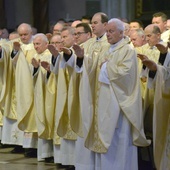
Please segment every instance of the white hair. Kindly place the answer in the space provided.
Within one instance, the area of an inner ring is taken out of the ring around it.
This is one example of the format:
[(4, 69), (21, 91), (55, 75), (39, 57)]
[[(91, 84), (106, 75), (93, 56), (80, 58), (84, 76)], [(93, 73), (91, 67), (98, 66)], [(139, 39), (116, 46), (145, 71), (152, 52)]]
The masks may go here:
[(37, 33), (39, 34), (36, 34), (33, 36), (33, 40), (37, 38), (37, 37), (41, 37), (41, 38), (44, 42), (48, 42), (48, 39), (46, 35), (42, 33)]
[(108, 23), (115, 23), (116, 26), (118, 30), (123, 31), (125, 30), (125, 28), (124, 24), (121, 20), (116, 18), (113, 18), (109, 20)]

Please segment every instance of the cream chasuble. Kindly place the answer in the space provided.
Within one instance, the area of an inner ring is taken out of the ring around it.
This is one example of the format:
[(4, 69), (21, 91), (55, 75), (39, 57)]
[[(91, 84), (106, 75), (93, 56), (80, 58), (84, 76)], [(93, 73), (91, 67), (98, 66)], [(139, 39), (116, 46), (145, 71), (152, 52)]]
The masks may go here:
[(0, 41), (0, 45), (3, 45), (9, 42), (7, 39), (2, 39), (1, 37)]
[(9, 48), (2, 45), (1, 46), (2, 50), (1, 52), (0, 67), (0, 90), (1, 88), (0, 97), (0, 126), (4, 125), (3, 124), (3, 119), (4, 109), (5, 101), (5, 97), (7, 93), (7, 90), (6, 85), (8, 81), (11, 81), (7, 79), (7, 74), (9, 74), (10, 76), (11, 72), (10, 70), (11, 70), (10, 68), (8, 73), (8, 61), (9, 57), (8, 57), (10, 54)]
[(165, 42), (169, 42), (170, 34), (170, 30), (167, 30), (161, 34), (161, 40)]
[[(139, 89), (136, 83), (137, 79), (133, 79), (134, 92), (132, 92), (131, 84), (127, 87), (127, 83), (133, 83), (125, 77), (125, 79), (123, 75), (124, 73), (126, 76), (126, 72), (124, 72), (123, 67), (124, 64), (128, 64), (128, 62), (136, 62), (136, 55), (132, 49), (132, 53), (123, 54), (129, 50), (124, 50), (125, 46), (126, 47), (129, 42), (127, 39), (114, 50), (112, 54), (108, 55), (109, 45), (102, 54), (100, 52), (100, 57), (95, 61), (97, 70), (87, 74), (89, 82), (90, 82), (91, 88), (92, 99), (88, 101), (91, 106), (95, 108), (89, 108), (94, 114), (89, 131), (88, 135), (85, 142), (85, 146), (91, 150), (95, 152), (102, 153), (106, 153), (110, 144), (113, 135), (113, 131), (108, 131), (108, 133), (111, 132), (110, 134), (104, 133), (104, 128), (102, 131), (102, 127), (99, 127), (98, 121), (100, 118), (98, 112), (99, 107), (98, 102), (102, 99), (98, 99), (99, 96), (100, 84), (98, 81), (99, 72), (101, 63), (107, 59), (112, 61), (114, 61), (107, 65), (109, 77), (113, 90), (115, 93), (118, 100), (120, 106), (123, 112), (132, 125), (133, 133), (132, 132), (133, 139), (133, 143), (138, 146), (146, 146), (150, 144), (146, 139), (143, 130), (143, 119), (142, 114), (138, 112), (140, 105), (140, 91), (136, 90)], [(133, 67), (135, 68), (129, 70), (131, 74), (135, 74), (134, 76), (138, 79), (137, 68)], [(124, 61), (126, 62), (122, 65), (122, 69), (118, 70), (118, 64), (119, 66)], [(132, 107), (131, 102), (136, 102), (136, 105)], [(124, 70), (128, 72), (129, 65), (124, 65), (128, 68)], [(112, 57), (114, 52), (117, 57)], [(108, 109), (106, 106), (105, 110), (109, 109), (109, 103), (108, 104)], [(130, 92), (125, 88), (129, 87)], [(120, 80), (116, 80), (116, 78), (120, 78)], [(95, 91), (92, 91), (94, 86)], [(127, 97), (132, 94), (130, 98)], [(130, 78), (130, 75), (126, 77)], [(85, 121), (85, 126), (87, 123)], [(105, 113), (108, 113), (109, 110)], [(117, 49), (119, 49), (118, 51), (117, 53)], [(126, 58), (122, 57), (126, 56)], [(128, 107), (126, 107), (126, 103)], [(86, 113), (87, 115), (90, 113)], [(115, 65), (115, 67), (112, 66)], [(122, 78), (121, 76), (122, 73)]]
[(160, 170), (166, 170), (170, 169), (170, 163), (169, 165), (170, 159), (169, 151), (170, 149), (168, 147), (170, 146), (169, 143), (170, 134), (168, 130), (168, 128), (170, 125), (168, 119), (169, 121), (170, 115), (170, 88), (167, 89), (166, 84), (166, 71), (164, 67), (162, 66), (158, 66), (157, 69), (158, 69), (156, 75), (156, 80), (155, 84), (156, 84), (155, 88), (154, 103), (153, 124), (153, 139), (154, 157), (154, 161), (157, 169)]
[(27, 56), (27, 52), (31, 51), (29, 50), (34, 50), (34, 46), (32, 42), (32, 40), (30, 43), (26, 44), (23, 43), (20, 38), (17, 38), (10, 41), (7, 41), (6, 44), (7, 45), (9, 46), (11, 53), (13, 49), (13, 43), (15, 42), (19, 42), (20, 43), (20, 47), (22, 50), (26, 58)]
[(37, 118), (36, 121), (37, 125), (38, 133), (39, 138), (41, 138), (49, 140), (49, 139), (53, 139), (54, 133), (54, 127), (55, 113), (56, 95), (56, 78), (54, 74), (55, 73), (51, 73), (47, 81), (46, 78), (46, 74), (44, 74), (44, 70), (41, 66), (39, 69), (38, 75), (35, 86), (35, 104), (37, 112), (36, 117)]
[(0, 99), (0, 105), (3, 105), (0, 107), (4, 107), (4, 116), (5, 116), (11, 119), (17, 119), (16, 108), (15, 88), (15, 68), (16, 62), (15, 64), (15, 59), (11, 59), (10, 55), (11, 55), (10, 51), (8, 46), (4, 45), (2, 49), (3, 49), (2, 52), (3, 58), (0, 60), (2, 60), (0, 63), (1, 67), (1, 71), (0, 75), (2, 79), (0, 80), (2, 81), (1, 83), (2, 89)]
[[(2, 113), (4, 109), (5, 94), (7, 93), (6, 90), (7, 92), (6, 85), (7, 79), (7, 75), (8, 71), (7, 73), (8, 61), (9, 57), (8, 57), (10, 54), (9, 48), (5, 47), (1, 47), (2, 49), (0, 63), (0, 90), (1, 88), (0, 95), (0, 108)], [(10, 74), (10, 71), (9, 72)]]
[(70, 106), (68, 106), (69, 104), (68, 89), (69, 87), (70, 77), (74, 69), (69, 66), (64, 67), (66, 68), (59, 68), (58, 73), (57, 89), (57, 93), (56, 110), (56, 122), (57, 134), (61, 137), (65, 139), (71, 140), (75, 140), (77, 139), (77, 135), (73, 131), (71, 128), (70, 123)]
[[(82, 102), (81, 97), (87, 94), (85, 94), (86, 92), (82, 95), (83, 92), (81, 88), (81, 85), (83, 81), (82, 74), (81, 74), (74, 72), (71, 70), (70, 74), (68, 92), (68, 111), (70, 119), (70, 124), (72, 129), (75, 133), (81, 137), (83, 137), (83, 124), (82, 119), (84, 119), (82, 116), (80, 106)], [(105, 44), (108, 44), (106, 36), (104, 35), (101, 39), (97, 41), (96, 38), (92, 38), (87, 41), (80, 46), (83, 47), (85, 51), (85, 55), (88, 59), (87, 63), (88, 67), (88, 72), (90, 72), (91, 68), (91, 66), (95, 67), (95, 63), (93, 66), (93, 57), (92, 57), (94, 54), (94, 60), (96, 60), (98, 54), (102, 51), (105, 46)], [(75, 67), (77, 66), (72, 66)]]
[[(144, 103), (144, 113), (145, 113), (150, 104), (153, 103), (153, 97), (154, 93), (152, 89), (149, 90), (147, 87), (147, 81), (143, 81), (143, 79), (142, 81), (143, 75), (141, 75), (141, 82), (140, 80), (142, 98)], [(141, 54), (146, 55), (149, 59), (154, 61), (154, 62), (158, 63), (160, 52), (156, 47), (151, 47), (147, 44), (140, 47), (136, 48), (137, 54)], [(140, 59), (138, 57), (138, 61), (139, 73), (141, 73), (143, 64), (142, 63)], [(145, 78), (147, 78), (147, 74), (146, 73)], [(147, 71), (147, 68), (146, 69)]]
[(69, 77), (68, 90), (68, 115), (70, 120), (70, 124), (71, 128), (78, 136), (83, 137), (82, 120), (81, 114), (80, 111), (79, 92), (79, 88), (81, 76), (82, 75), (76, 72), (72, 70), (74, 69), (69, 68), (70, 67), (75, 68), (76, 66), (76, 56), (74, 55), (74, 51), (73, 49), (73, 54), (70, 59), (66, 62), (70, 71)]
[(123, 112), (130, 123), (131, 123), (132, 133), (133, 144), (137, 146), (148, 146), (150, 143), (150, 141), (147, 141), (144, 133), (143, 124), (142, 108), (141, 95), (140, 93), (138, 71), (136, 54), (134, 50), (129, 46), (128, 41), (127, 42), (126, 39), (118, 45), (114, 49), (110, 55), (110, 59), (108, 63), (107, 64), (107, 70), (110, 82), (117, 99), (120, 107)]
[(101, 54), (109, 45), (107, 41), (106, 35), (104, 35), (100, 40), (96, 40), (96, 38), (93, 38), (84, 43), (83, 46), (85, 51), (85, 55), (83, 63), (83, 72), (80, 84), (80, 97), (81, 113), (83, 125), (83, 135), (85, 139), (85, 146), (89, 149), (96, 152), (106, 152), (106, 149), (99, 137), (98, 130), (98, 124), (96, 123), (98, 118), (97, 115), (97, 105), (98, 92), (97, 94), (98, 88), (98, 83), (97, 85), (98, 79), (97, 79), (99, 72), (100, 68), (100, 64), (104, 61), (100, 56)]
[[(40, 66), (38, 70), (38, 75), (34, 76), (34, 84), (35, 82), (34, 91), (34, 98), (36, 117), (36, 121), (38, 132), (38, 136), (41, 138), (46, 139), (48, 140), (53, 138), (54, 125), (54, 121), (55, 99), (55, 92), (56, 88), (54, 79), (54, 83), (52, 79), (56, 77), (50, 75), (49, 82), (46, 80), (47, 72), (44, 68)], [(32, 56), (33, 57), (37, 60), (44, 61), (48, 62), (50, 65), (51, 61), (51, 54), (47, 48), (43, 53), (39, 54), (37, 54), (37, 53)], [(48, 103), (45, 102), (49, 101), (48, 102)], [(54, 84), (51, 83), (53, 82)]]
[(80, 86), (81, 74), (74, 72), (73, 71), (71, 78), (70, 77), (69, 90), (69, 94), (68, 94), (70, 101), (70, 108), (71, 106), (70, 113), (70, 124), (72, 129), (78, 136), (83, 137), (83, 130), (82, 117), (80, 111), (80, 96), (79, 98), (80, 91), (79, 93)]
[(31, 74), (28, 62), (27, 62), (23, 52), (21, 50), (17, 53), (19, 53), (19, 56), (18, 61), (16, 67), (16, 96), (17, 102), (18, 126), (19, 129), (25, 132), (37, 132), (37, 129), (35, 119), (34, 99), (34, 94), (33, 83), (32, 74)]
[[(154, 93), (154, 89), (149, 89), (147, 88), (148, 84), (148, 80), (147, 76), (148, 74), (148, 70), (146, 67), (145, 70), (140, 71), (141, 73), (141, 78), (140, 82), (142, 91), (143, 109), (144, 123), (145, 133), (148, 138), (152, 138), (152, 134), (153, 130), (152, 125), (153, 113), (153, 109)], [(151, 60), (152, 60), (156, 63), (158, 63), (159, 58), (160, 54), (160, 52), (155, 46), (151, 48), (148, 44), (148, 49), (147, 46), (144, 46), (137, 48), (140, 49), (140, 54), (144, 54), (145, 55)], [(143, 76), (145, 80), (146, 79), (147, 80), (143, 81)], [(142, 65), (141, 67), (144, 65), (140, 64)]]

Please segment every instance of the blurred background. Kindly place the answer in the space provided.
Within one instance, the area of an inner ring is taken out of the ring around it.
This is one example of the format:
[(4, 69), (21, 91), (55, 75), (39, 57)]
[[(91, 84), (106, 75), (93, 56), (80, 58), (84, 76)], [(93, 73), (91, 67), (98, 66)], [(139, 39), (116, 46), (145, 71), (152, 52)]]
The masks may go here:
[(51, 28), (58, 20), (63, 19), (68, 22), (79, 19), (84, 15), (93, 16), (94, 13), (101, 11), (106, 13), (110, 18), (117, 17), (127, 21), (127, 22), (134, 19), (141, 19), (145, 26), (151, 22), (152, 14), (160, 11), (165, 12), (170, 19), (170, 0), (0, 0), (0, 28), (7, 28), (10, 32), (16, 29), (18, 25), (24, 22), (30, 24), (37, 29), (38, 33), (39, 32), (45, 33), (50, 32)]

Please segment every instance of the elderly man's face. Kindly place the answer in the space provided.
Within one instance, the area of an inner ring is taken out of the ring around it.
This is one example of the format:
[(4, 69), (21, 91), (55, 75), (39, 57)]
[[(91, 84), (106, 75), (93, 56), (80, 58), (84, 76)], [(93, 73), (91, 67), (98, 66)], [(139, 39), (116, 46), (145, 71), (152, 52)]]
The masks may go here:
[(133, 30), (130, 35), (130, 37), (131, 41), (134, 46), (134, 47), (138, 47), (142, 46), (145, 40), (145, 36), (144, 35), (140, 35), (134, 30)]
[(149, 27), (146, 27), (144, 31), (145, 31), (146, 41), (148, 42), (149, 46), (153, 47), (154, 46), (158, 43), (159, 43), (160, 39), (160, 35), (158, 32), (157, 34), (153, 33), (153, 27), (151, 26), (147, 26)]
[(40, 54), (44, 52), (47, 48), (48, 43), (41, 38), (42, 37), (38, 37), (33, 40), (34, 47), (37, 53)]
[(118, 30), (116, 24), (112, 22), (110, 23), (108, 23), (106, 27), (107, 39), (110, 44), (114, 44), (121, 40), (123, 36), (123, 31)]

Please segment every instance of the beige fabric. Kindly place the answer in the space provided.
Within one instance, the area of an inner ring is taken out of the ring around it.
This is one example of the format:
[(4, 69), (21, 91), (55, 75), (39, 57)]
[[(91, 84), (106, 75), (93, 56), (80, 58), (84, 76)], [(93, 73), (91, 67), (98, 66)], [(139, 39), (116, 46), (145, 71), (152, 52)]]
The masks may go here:
[(136, 54), (134, 50), (130, 48), (127, 41), (125, 39), (125, 41), (118, 45), (114, 50), (109, 58), (110, 58), (110, 60), (107, 65), (107, 69), (110, 82), (119, 104), (121, 109), (131, 124), (132, 128), (132, 130), (133, 144), (137, 146), (147, 146), (151, 143), (150, 142), (146, 140), (144, 133), (143, 125), (142, 106), (139, 84), (139, 77), (137, 65), (137, 61)]
[(9, 48), (5, 46), (4, 45), (2, 41), (0, 41), (2, 50), (2, 54), (1, 55), (3, 56), (0, 56), (5, 58), (0, 59), (0, 87), (1, 91), (0, 96), (0, 126), (4, 125), (3, 124), (3, 120), (4, 108), (4, 104), (6, 89), (7, 71), (7, 66), (6, 68), (8, 57), (6, 57), (10, 55), (10, 53)]
[(33, 81), (29, 66), (27, 62), (23, 52), (21, 51), (19, 51), (19, 56), (16, 68), (16, 92), (17, 106), (18, 122), (18, 126), (20, 130), (27, 132), (37, 132), (37, 129), (35, 119), (34, 101), (33, 86)]
[(0, 39), (0, 45), (2, 45), (8, 43), (7, 39)]
[(1, 87), (2, 89), (0, 98), (0, 102), (1, 108), (4, 108), (4, 115), (9, 118), (12, 119), (16, 119), (17, 117), (16, 110), (16, 106), (15, 89), (15, 64), (13, 59), (11, 59), (10, 54), (10, 50), (8, 46), (3, 46), (2, 48), (2, 52), (3, 58), (2, 58), (0, 63), (1, 67), (0, 66), (1, 72), (0, 74), (1, 78)]
[(68, 93), (70, 104), (70, 124), (72, 129), (78, 136), (83, 137), (83, 130), (82, 117), (80, 111), (80, 107), (79, 90), (80, 86), (81, 74), (77, 74), (76, 72), (73, 72), (71, 78), (70, 77), (69, 90), (69, 95)]
[(9, 72), (7, 72), (8, 65), (8, 61), (9, 57), (8, 57), (10, 54), (9, 48), (4, 47), (0, 47), (2, 48), (2, 52), (1, 56), (2, 54), (0, 61), (0, 90), (1, 88), (0, 95), (0, 107), (3, 111), (5, 96), (5, 95), (7, 92), (6, 84), (7, 82), (7, 73), (8, 73), (12, 74), (11, 73), (9, 68)]
[(71, 140), (75, 140), (77, 139), (77, 135), (73, 131), (71, 128), (70, 121), (70, 111), (68, 91), (69, 85), (70, 77), (74, 69), (68, 66), (64, 68), (59, 68), (57, 86), (57, 95), (56, 112), (56, 122), (57, 134), (61, 137), (65, 139)]
[[(127, 75), (125, 71), (126, 71), (137, 75), (137, 70), (130, 69), (128, 64), (135, 61), (136, 63), (136, 56), (134, 52), (130, 53), (130, 51), (128, 57), (124, 54), (127, 49), (123, 50), (122, 46), (130, 42), (126, 39), (124, 43), (119, 46), (119, 52), (116, 50), (112, 53), (118, 56), (113, 59), (113, 62), (108, 62), (111, 63), (107, 65), (110, 82), (112, 83), (112, 87), (118, 99), (121, 108), (129, 121), (131, 122), (133, 131), (133, 141), (135, 145), (142, 146), (146, 146), (150, 143), (146, 141), (145, 136), (143, 132), (143, 125), (142, 123), (143, 119), (142, 114), (136, 115), (136, 110), (138, 110), (140, 106), (140, 92), (137, 90), (138, 88), (135, 81), (131, 82), (126, 78), (131, 76), (130, 75), (124, 78), (123, 74)], [(109, 134), (103, 134), (102, 129), (98, 127), (98, 119), (100, 119), (98, 116), (98, 110), (100, 106), (98, 104), (98, 100), (100, 87), (100, 83), (98, 81), (99, 74), (100, 68), (101, 63), (107, 59), (112, 61), (111, 58), (114, 58), (108, 52), (110, 45), (106, 44), (102, 52), (100, 47), (95, 49), (93, 52), (93, 59), (89, 57), (93, 61), (91, 64), (88, 60), (84, 60), (86, 68), (83, 73), (86, 73), (86, 77), (87, 83), (89, 80), (90, 86), (90, 90), (91, 94), (87, 95), (87, 101), (84, 100), (85, 103), (83, 107), (84, 120), (85, 130), (87, 130), (88, 134), (85, 142), (85, 146), (89, 149), (95, 152), (102, 153), (107, 152), (108, 146), (111, 144), (107, 141), (112, 139), (108, 139)], [(131, 106), (131, 102), (137, 102), (137, 108)], [(116, 66), (112, 68), (115, 64), (122, 66), (122, 70)], [(97, 52), (100, 52), (100, 56), (95, 56), (95, 52), (97, 55)], [(124, 70), (123, 69), (124, 64), (128, 68)], [(129, 86), (126, 86), (127, 83), (133, 83)], [(131, 107), (126, 108), (126, 103), (130, 106)], [(89, 88), (88, 84), (86, 83), (85, 87)], [(133, 95), (128, 98), (129, 94), (133, 94)], [(121, 65), (121, 61), (126, 63)], [(122, 56), (126, 56), (124, 60)], [(92, 70), (88, 69), (92, 66)], [(101, 133), (103, 137), (101, 141)], [(132, 85), (134, 88), (134, 93), (133, 91)], [(131, 55), (134, 58), (130, 58)], [(127, 90), (126, 87), (130, 87)], [(106, 141), (102, 140), (106, 138)], [(120, 77), (122, 73), (122, 78)], [(90, 123), (90, 128), (88, 127)], [(113, 134), (110, 133), (112, 137)], [(114, 85), (117, 87), (113, 87)], [(85, 74), (82, 75), (85, 76)], [(114, 75), (114, 77), (111, 76)]]
[(38, 132), (38, 136), (41, 138), (49, 140), (49, 139), (53, 139), (54, 131), (54, 119), (56, 98), (56, 91), (55, 76), (52, 72), (47, 82), (46, 84), (46, 74), (43, 73), (43, 68), (41, 67), (40, 66), (38, 75), (35, 86), (35, 97), (36, 115), (36, 120)]
[[(33, 57), (37, 60), (49, 62), (47, 63), (51, 63), (51, 56), (52, 58), (50, 51), (47, 49), (42, 53), (41, 54), (35, 53), (34, 56), (31, 57)], [(44, 71), (46, 72), (45, 69)]]
[[(38, 131), (38, 135), (40, 138), (50, 140), (48, 139), (53, 139), (54, 131), (54, 118), (55, 110), (56, 90), (55, 77), (52, 73), (50, 76), (48, 80), (47, 79), (47, 72), (44, 68), (40, 66), (37, 74), (39, 74), (34, 77), (35, 88), (34, 86), (34, 96), (36, 116), (36, 122)], [(43, 53), (39, 54), (37, 54), (37, 53), (32, 56), (33, 57), (37, 60), (44, 61), (48, 62), (50, 65), (51, 61), (51, 54), (47, 48)]]
[[(168, 142), (169, 138), (168, 129), (169, 123), (168, 121), (170, 117), (170, 89), (167, 90), (166, 86), (165, 81), (166, 70), (161, 66), (159, 66), (158, 69), (156, 76), (156, 82), (155, 91), (154, 102), (153, 127), (153, 138), (154, 158), (155, 164), (157, 169), (160, 170), (170, 169), (170, 167), (168, 164), (168, 163), (170, 160), (168, 153), (169, 148), (166, 148), (166, 142), (168, 147)], [(165, 155), (164, 153), (165, 151)]]
[(167, 169), (170, 169), (170, 115), (169, 117), (168, 128), (166, 138), (166, 142), (165, 149), (166, 147), (165, 151), (166, 159), (165, 157), (166, 164), (165, 164)]
[[(154, 91), (153, 89), (148, 89), (147, 86), (148, 81), (147, 78), (147, 74), (145, 74), (146, 81), (143, 81), (141, 77), (140, 85), (141, 87), (141, 92), (143, 103), (143, 114), (145, 118), (145, 128), (147, 132), (146, 136), (147, 135), (150, 138), (152, 138), (152, 123), (149, 122), (152, 122), (153, 109), (153, 105)], [(152, 48), (147, 44), (141, 47), (137, 48), (136, 49), (137, 53), (139, 53), (145, 55), (151, 60), (152, 60), (156, 63), (158, 63), (159, 58), (160, 54), (160, 52), (156, 47), (152, 47)], [(142, 69), (142, 65), (141, 61), (138, 60), (140, 64), (139, 63), (140, 73)], [(146, 71), (147, 72), (148, 74), (148, 71)]]
[(165, 42), (169, 42), (170, 34), (170, 30), (167, 30), (161, 34), (161, 40), (163, 40)]
[(85, 139), (85, 146), (89, 149), (96, 152), (102, 152), (100, 153), (106, 152), (106, 149), (101, 140), (98, 133), (98, 126), (97, 122), (98, 116), (97, 109), (98, 89), (99, 91), (98, 82), (98, 77), (100, 68), (100, 64), (104, 61), (105, 57), (104, 59), (101, 58), (101, 54), (109, 45), (107, 41), (106, 35), (104, 35), (101, 39), (97, 41), (96, 38), (93, 38), (84, 43), (83, 47), (84, 47), (85, 52), (85, 56), (83, 66), (83, 72), (80, 84), (80, 101), (82, 118), (83, 126), (83, 135)]

